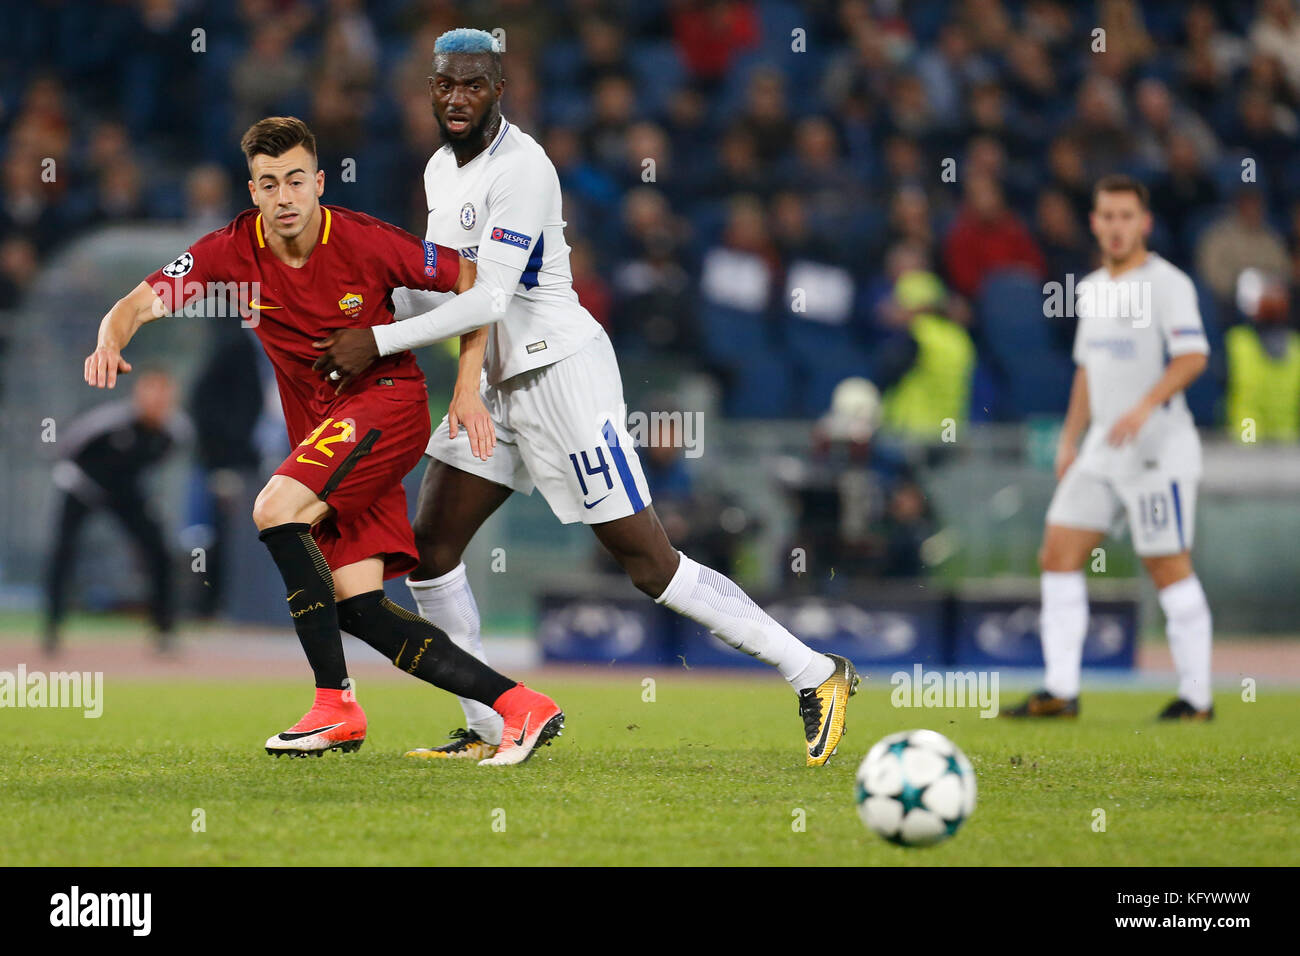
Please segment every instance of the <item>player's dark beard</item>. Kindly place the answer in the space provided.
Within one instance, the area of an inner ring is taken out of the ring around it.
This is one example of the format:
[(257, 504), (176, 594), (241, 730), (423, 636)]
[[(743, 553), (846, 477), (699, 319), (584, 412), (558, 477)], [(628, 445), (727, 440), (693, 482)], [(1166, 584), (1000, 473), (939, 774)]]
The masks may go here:
[(500, 114), (494, 102), (485, 112), (483, 118), (468, 130), (463, 137), (457, 138), (452, 135), (445, 123), (444, 118), (434, 111), (434, 117), (439, 129), (443, 142), (450, 144), (459, 161), (473, 156), (486, 147), (487, 136)]

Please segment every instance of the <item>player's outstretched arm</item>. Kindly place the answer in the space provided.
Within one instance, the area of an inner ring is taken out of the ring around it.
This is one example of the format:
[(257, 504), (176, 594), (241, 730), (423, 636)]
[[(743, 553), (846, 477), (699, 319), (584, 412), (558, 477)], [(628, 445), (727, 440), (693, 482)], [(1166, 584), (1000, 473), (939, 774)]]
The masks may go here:
[(127, 295), (117, 301), (100, 323), (97, 347), (86, 359), (84, 365), (84, 377), (87, 384), (101, 388), (114, 388), (119, 374), (129, 373), (133, 367), (122, 357), (121, 352), (142, 325), (168, 314), (161, 299), (148, 284), (142, 281)]
[[(380, 357), (400, 350), (384, 351), (380, 345), (381, 331), (392, 326), (377, 326), (361, 329), (340, 329), (311, 344), (321, 353), (312, 368), (328, 377), (337, 371), (335, 394), (339, 394), (356, 377)], [(459, 270), (452, 288), (440, 290), (454, 292), (462, 296), (474, 287), (477, 273), (474, 263), (462, 256), (458, 256)], [(471, 323), (443, 337), (470, 331), (484, 323), (480, 321)], [(412, 276), (399, 277), (409, 282)], [(412, 318), (402, 323), (416, 321)]]
[(400, 322), (374, 328), (374, 338), (380, 355), (389, 355), (403, 350), (419, 348), (490, 325), (502, 319), (521, 277), (522, 267), (495, 262), (480, 256), (477, 262), (472, 284), (455, 298), (421, 315), (412, 317)]

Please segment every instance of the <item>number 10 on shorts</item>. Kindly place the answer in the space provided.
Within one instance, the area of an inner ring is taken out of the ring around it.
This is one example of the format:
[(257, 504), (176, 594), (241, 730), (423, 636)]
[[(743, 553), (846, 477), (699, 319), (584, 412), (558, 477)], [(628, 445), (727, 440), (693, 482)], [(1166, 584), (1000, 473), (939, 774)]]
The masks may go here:
[(1162, 491), (1138, 496), (1140, 526), (1144, 533), (1163, 531), (1168, 525), (1170, 512), (1168, 497)]

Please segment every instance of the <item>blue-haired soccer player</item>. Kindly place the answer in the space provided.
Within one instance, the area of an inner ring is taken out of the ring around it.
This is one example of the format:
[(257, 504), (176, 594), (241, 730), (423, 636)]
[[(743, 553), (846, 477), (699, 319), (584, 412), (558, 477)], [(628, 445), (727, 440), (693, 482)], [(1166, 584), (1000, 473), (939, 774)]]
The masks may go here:
[[(453, 247), (477, 262), (477, 281), (469, 291), (435, 305), (426, 300), (405, 309), (420, 314), (389, 326), (338, 333), (326, 340), (325, 370), (355, 376), (377, 358), (460, 335), (459, 374), (448, 414), (432, 435), (415, 524), (420, 563), (407, 580), (421, 613), (468, 651), (482, 658), (479, 615), (461, 556), (476, 531), (515, 490), (528, 494), (537, 486), (560, 521), (587, 523), (638, 588), (661, 604), (702, 624), (727, 644), (776, 667), (797, 693), (809, 766), (822, 766), (835, 751), (843, 732), (847, 702), (859, 679), (848, 659), (814, 652), (754, 603), (733, 581), (674, 549), (656, 516), (638, 458), (626, 428), (621, 376), (609, 339), (573, 292), (557, 172), (539, 144), (503, 117), (499, 103), (505, 88), (500, 49), (490, 33), (458, 28), (436, 41), (430, 87), (434, 114), (446, 144), (431, 157), (424, 175), (428, 209), (427, 239)], [(446, 746), (412, 751), (415, 756), (482, 758), (492, 753), (504, 734), (500, 715), (476, 702), (462, 699), (467, 724)]]

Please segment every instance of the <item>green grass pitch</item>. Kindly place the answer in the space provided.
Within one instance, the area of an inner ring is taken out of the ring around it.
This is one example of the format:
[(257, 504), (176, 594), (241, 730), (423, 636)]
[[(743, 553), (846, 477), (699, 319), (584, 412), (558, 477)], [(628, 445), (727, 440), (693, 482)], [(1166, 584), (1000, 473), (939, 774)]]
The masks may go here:
[[(1300, 693), (1262, 688), (1256, 703), (1220, 694), (1216, 724), (1159, 726), (1152, 719), (1168, 695), (1148, 692), (1085, 692), (1080, 721), (1024, 723), (979, 717), (975, 710), (894, 710), (885, 689), (867, 684), (849, 706), (849, 734), (827, 768), (804, 768), (795, 698), (777, 679), (659, 675), (653, 703), (644, 701), (640, 674), (611, 672), (587, 678), (537, 676), (535, 684), (560, 700), (569, 720), (564, 736), (521, 768), (480, 768), (469, 762), (404, 760), (405, 748), (436, 743), (461, 720), (454, 700), (413, 682), (362, 685), (371, 734), (359, 754), (275, 760), (262, 751), (263, 739), (299, 717), (310, 689), (282, 682), (107, 682), (100, 719), (65, 710), (0, 710), (0, 863), (7, 865), (609, 865), (987, 865), (1294, 865), (1300, 861), (1300, 760), (1295, 743)], [(978, 774), (979, 807), (960, 833), (943, 845), (926, 849), (897, 849), (864, 830), (853, 809), (853, 771), (870, 744), (888, 732), (925, 726), (949, 735), (968, 753)], [(1105, 811), (1105, 832), (1094, 831), (1097, 809)]]

